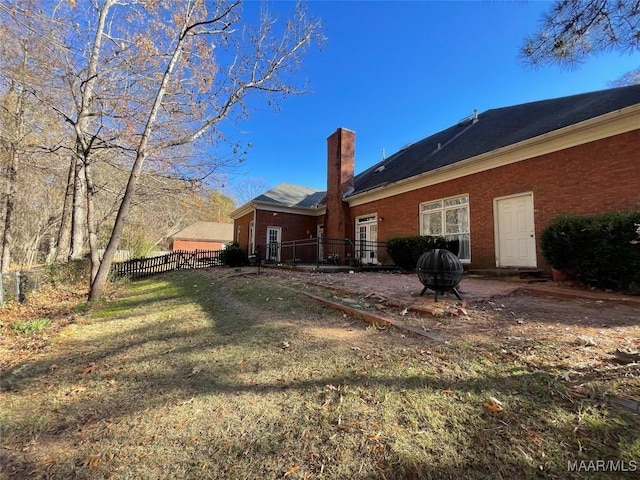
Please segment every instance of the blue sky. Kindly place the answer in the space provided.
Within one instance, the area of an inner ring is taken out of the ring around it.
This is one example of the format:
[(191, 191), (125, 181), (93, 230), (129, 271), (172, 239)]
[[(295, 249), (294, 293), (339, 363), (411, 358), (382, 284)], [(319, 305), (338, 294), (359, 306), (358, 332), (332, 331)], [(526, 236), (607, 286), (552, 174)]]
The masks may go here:
[[(261, 179), (271, 186), (286, 182), (322, 189), (326, 187), (326, 138), (340, 126), (356, 132), (356, 174), (381, 160), (383, 150), (388, 156), (405, 146), (439, 131), (478, 111), (607, 88), (608, 83), (640, 65), (640, 55), (612, 53), (595, 57), (571, 71), (552, 66), (533, 69), (523, 65), (517, 56), (524, 37), (536, 31), (542, 14), (552, 2), (532, 1), (401, 2), (379, 1), (311, 1), (308, 7), (311, 14), (321, 18), (326, 41), (321, 49), (313, 47), (298, 74), (308, 81), (310, 93), (285, 99), (276, 111), (264, 107), (252, 113), (250, 119), (234, 127), (230, 133), (238, 140), (253, 143), (239, 171), (229, 179), (232, 184), (246, 177)], [(292, 3), (274, 2), (271, 8), (289, 10)]]

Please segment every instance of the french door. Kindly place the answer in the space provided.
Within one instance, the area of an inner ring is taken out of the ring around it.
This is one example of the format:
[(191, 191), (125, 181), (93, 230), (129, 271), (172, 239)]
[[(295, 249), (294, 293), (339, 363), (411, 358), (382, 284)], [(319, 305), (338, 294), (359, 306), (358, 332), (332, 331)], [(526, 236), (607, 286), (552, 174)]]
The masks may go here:
[(361, 264), (378, 264), (377, 239), (377, 215), (368, 215), (370, 216), (358, 217), (356, 220), (356, 230), (355, 234), (356, 244), (356, 255)]
[(267, 261), (276, 263), (280, 262), (281, 236), (282, 231), (280, 227), (269, 226), (267, 229), (267, 253), (266, 257)]

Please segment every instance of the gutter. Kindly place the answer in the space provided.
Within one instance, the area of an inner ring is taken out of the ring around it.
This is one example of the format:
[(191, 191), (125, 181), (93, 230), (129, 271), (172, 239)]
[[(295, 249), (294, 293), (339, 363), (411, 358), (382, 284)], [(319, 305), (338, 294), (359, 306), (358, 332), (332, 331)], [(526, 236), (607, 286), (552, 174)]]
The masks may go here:
[[(376, 186), (345, 198), (351, 207), (436, 184), (536, 157), (638, 129), (640, 122), (635, 117), (640, 116), (640, 103), (618, 110), (510, 145), (497, 149), (410, 177)], [(395, 188), (397, 192), (389, 193), (388, 188)], [(597, 129), (603, 126), (610, 128)]]

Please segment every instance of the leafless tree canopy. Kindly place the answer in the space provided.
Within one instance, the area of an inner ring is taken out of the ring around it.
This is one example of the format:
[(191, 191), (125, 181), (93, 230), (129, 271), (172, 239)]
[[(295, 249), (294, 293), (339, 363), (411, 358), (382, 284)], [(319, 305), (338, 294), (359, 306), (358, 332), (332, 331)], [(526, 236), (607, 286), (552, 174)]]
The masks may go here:
[(525, 39), (521, 52), (522, 57), (525, 62), (532, 65), (539, 65), (548, 63), (566, 66), (573, 66), (585, 60), (589, 55), (614, 50), (632, 53), (640, 50), (640, 0), (560, 0), (555, 2), (542, 19), (539, 31)]
[[(0, 138), (1, 238), (2, 256), (16, 245), (25, 212), (45, 210), (25, 203), (38, 197), (27, 193), (36, 156), (43, 166), (41, 179), (53, 207), (41, 223), (52, 247), (51, 255), (63, 260), (90, 254), (92, 265), (91, 300), (101, 295), (114, 254), (122, 240), (151, 234), (153, 244), (163, 236), (143, 227), (145, 221), (171, 229), (189, 217), (201, 218), (208, 213), (184, 214), (184, 208), (162, 208), (188, 204), (193, 195), (200, 195), (203, 201), (190, 203), (215, 211), (215, 217), (224, 219), (230, 208), (228, 199), (212, 194), (208, 185), (231, 164), (241, 159), (245, 149), (234, 139), (225, 138), (219, 125), (223, 122), (240, 122), (247, 118), (256, 101), (267, 99), (272, 106), (285, 96), (305, 91), (305, 84), (296, 80), (306, 49), (322, 38), (319, 21), (309, 17), (303, 4), (286, 4), (288, 19), (271, 13), (266, 3), (254, 19), (239, 0), (108, 0), (43, 2), (39, 0), (0, 0), (0, 131), (7, 133)], [(102, 259), (97, 252), (105, 248)]]
[(633, 70), (626, 73), (617, 79), (609, 83), (612, 88), (625, 86), (628, 85), (640, 84), (640, 68), (638, 68)]
[(244, 204), (252, 200), (256, 197), (268, 191), (271, 187), (265, 179), (259, 178), (245, 178), (235, 183), (233, 189), (233, 193), (239, 205)]

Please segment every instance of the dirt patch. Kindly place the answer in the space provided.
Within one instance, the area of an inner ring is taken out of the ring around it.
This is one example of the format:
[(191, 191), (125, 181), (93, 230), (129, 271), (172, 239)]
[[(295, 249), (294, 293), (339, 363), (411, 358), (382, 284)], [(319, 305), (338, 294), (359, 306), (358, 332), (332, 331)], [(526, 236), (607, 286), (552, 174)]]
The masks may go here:
[(415, 275), (364, 272), (331, 274), (299, 271), (269, 269), (261, 273), (284, 285), (323, 294), (332, 300), (360, 310), (386, 316), (396, 321), (422, 330), (449, 342), (491, 343), (506, 348), (541, 342), (553, 342), (556, 350), (550, 353), (557, 363), (556, 368), (615, 368), (619, 365), (613, 354), (617, 348), (634, 352), (640, 350), (640, 306), (601, 300), (567, 299), (527, 294), (519, 291), (520, 284), (494, 280), (479, 280), (467, 281), (460, 286), (466, 300), (458, 301), (451, 295), (442, 298), (436, 303), (431, 295), (420, 296), (421, 286)]

